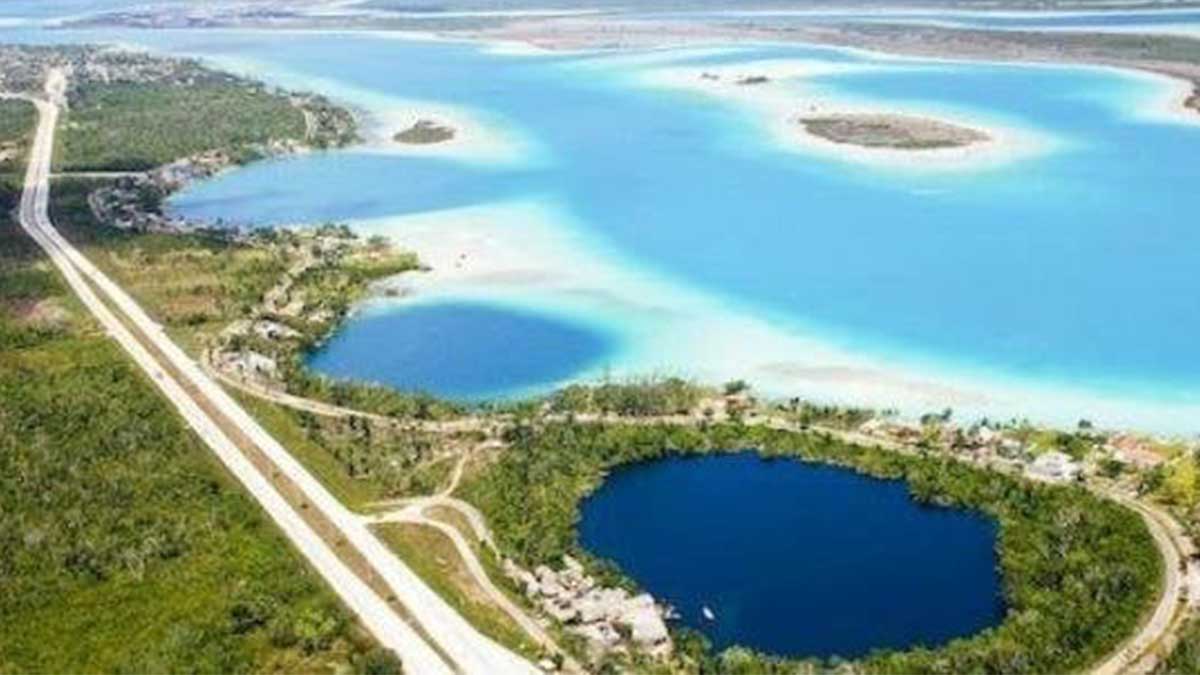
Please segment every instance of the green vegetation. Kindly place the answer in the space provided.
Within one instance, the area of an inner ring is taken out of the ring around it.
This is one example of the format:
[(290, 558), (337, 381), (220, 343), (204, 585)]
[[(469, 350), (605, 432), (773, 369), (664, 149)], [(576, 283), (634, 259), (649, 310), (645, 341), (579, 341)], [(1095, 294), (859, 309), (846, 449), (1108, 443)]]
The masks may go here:
[(649, 416), (673, 414), (686, 414), (695, 408), (708, 391), (690, 382), (677, 378), (667, 378), (620, 382), (607, 382), (595, 385), (580, 384), (567, 386), (551, 395), (549, 399), (550, 409), (555, 412), (581, 414), (618, 414), (624, 416)]
[(305, 138), (304, 113), (284, 96), (272, 93), (257, 85), (231, 82), (187, 86), (155, 83), (90, 85), (80, 89), (62, 123), (59, 171), (136, 171), (145, 170), (205, 151), (224, 150), (231, 152), (236, 161), (248, 161), (260, 155), (254, 149), (275, 140), (291, 139), (299, 141)]
[[(421, 393), (401, 393), (387, 387), (331, 380), (309, 371), (304, 357), (333, 331), (356, 300), (365, 295), (371, 282), (420, 267), (414, 254), (394, 251), (383, 242), (373, 241), (361, 248), (356, 236), (343, 226), (325, 226), (309, 232), (265, 229), (242, 234), (226, 230), (203, 230), (187, 233), (146, 232), (117, 229), (96, 221), (86, 198), (99, 182), (93, 180), (67, 179), (56, 181), (49, 209), (58, 228), (91, 260), (139, 301), (193, 355), (215, 345), (218, 334), (237, 320), (259, 318), (280, 322), (299, 333), (294, 339), (267, 339), (249, 335), (234, 336), (229, 348), (250, 348), (278, 360), (280, 381), (294, 394), (392, 417), (441, 420), (461, 413), (458, 407)], [(281, 282), (293, 267), (307, 258), (312, 263), (292, 280), (280, 304), (296, 308), (293, 313), (269, 312), (262, 307), (264, 296)]]
[(36, 110), (33, 104), (27, 101), (14, 99), (0, 99), (0, 174), (16, 174), (23, 170), (25, 157), (31, 140), (36, 118)]
[(1170, 654), (1164, 661), (1160, 662), (1154, 672), (1163, 675), (1178, 675), (1194, 673), (1200, 673), (1200, 618), (1193, 618), (1188, 621), (1180, 631), (1179, 640)]
[(192, 60), (168, 58), (81, 44), (77, 46), (33, 47), (18, 46), (0, 49), (7, 69), (16, 71), (15, 85), (39, 91), (50, 66), (67, 68), (69, 105), (61, 121), (60, 145), (56, 148), (56, 166), (62, 171), (142, 171), (202, 153), (217, 152), (227, 161), (242, 163), (298, 145), (318, 147), (343, 146), (357, 139), (352, 115), (321, 97), (272, 89), (260, 83), (207, 68)]
[(432, 420), (445, 420), (461, 415), (464, 409), (459, 404), (441, 399), (423, 392), (402, 392), (387, 386), (366, 382), (332, 379), (315, 373), (308, 368), (301, 352), (295, 352), (294, 356), (281, 364), (281, 374), (289, 393), (360, 411), (401, 419)]
[(866, 422), (881, 415), (885, 417), (892, 415), (895, 411), (885, 411), (878, 413), (869, 409), (817, 404), (793, 397), (785, 404), (776, 405), (777, 413), (783, 414), (796, 424), (804, 428), (814, 425), (820, 425), (845, 430), (854, 429)]
[(117, 347), (82, 314), (44, 258), (7, 217), (17, 193), (6, 183), (0, 194), (0, 382), (0, 526), (0, 672), (218, 672), (267, 671), (316, 672), (399, 668), (393, 656), (381, 650), (353, 623), (330, 592)]
[(415, 428), (358, 417), (334, 417), (322, 416), (271, 403), (250, 395), (239, 395), (239, 400), (267, 430), (287, 447), (344, 503), (351, 508), (361, 508), (372, 502), (405, 496), (430, 494), (443, 484), (453, 464), (451, 459), (434, 455), (446, 440)]
[[(1161, 585), (1162, 561), (1140, 517), (1081, 488), (1035, 484), (933, 455), (910, 456), (878, 449), (847, 445), (826, 435), (779, 431), (757, 426), (726, 424), (700, 426), (591, 424), (567, 423), (515, 427), (508, 439), (512, 447), (492, 465), (466, 478), (460, 492), (485, 512), (502, 549), (526, 565), (558, 564), (564, 553), (580, 555), (575, 533), (579, 500), (599, 485), (607, 471), (618, 465), (676, 454), (714, 452), (755, 446), (765, 455), (836, 464), (880, 478), (905, 480), (915, 498), (944, 505), (979, 509), (997, 519), (1000, 529), (998, 548), (1009, 615), (1001, 625), (938, 648), (872, 654), (859, 664), (865, 671), (893, 673), (948, 672), (1066, 672), (1083, 668), (1109, 652), (1132, 631)], [(792, 672), (799, 664), (735, 649), (699, 663), (700, 670), (727, 673)]]
[(59, 230), (91, 260), (145, 306), (175, 337), (183, 339), (184, 346), (194, 348), (213, 337), (232, 321), (249, 316), (267, 290), (274, 285), (287, 269), (290, 259), (284, 249), (267, 246), (271, 233), (253, 234), (242, 240), (227, 231), (209, 230), (186, 234), (127, 231), (104, 225), (96, 220), (87, 203), (87, 195), (100, 183), (92, 180), (65, 179), (54, 182), (49, 213)]
[(480, 631), (501, 643), (534, 660), (541, 658), (541, 650), (486, 594), (477, 584), (450, 539), (432, 527), (413, 523), (398, 523), (376, 527), (376, 532), (426, 583)]

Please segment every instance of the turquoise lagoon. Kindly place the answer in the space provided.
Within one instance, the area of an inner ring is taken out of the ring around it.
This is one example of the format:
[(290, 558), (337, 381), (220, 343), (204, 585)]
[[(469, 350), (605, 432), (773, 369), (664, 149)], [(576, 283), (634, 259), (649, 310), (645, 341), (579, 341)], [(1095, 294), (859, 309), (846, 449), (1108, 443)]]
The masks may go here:
[[(1070, 422), (1076, 419), (1194, 432), (1200, 403), (1199, 284), (1200, 126), (1149, 112), (1162, 105), (1167, 87), (1159, 80), (1109, 70), (891, 60), (826, 49), (772, 45), (625, 54), (506, 55), (483, 45), (402, 40), (387, 35), (195, 31), (119, 33), (117, 39), (202, 57), (286, 86), (319, 89), (382, 118), (396, 109), (419, 110), (424, 101), (469, 114), (475, 124), (514, 150), (507, 156), (415, 155), (369, 146), (262, 162), (197, 185), (172, 199), (173, 208), (190, 217), (259, 224), (339, 220), (410, 243), (434, 241), (438, 226), (459, 234), (454, 213), (497, 209), (493, 224), (476, 224), (474, 232), (523, 262), (522, 269), (422, 283), (424, 302), (489, 303), (560, 324), (574, 346), (540, 352), (554, 377), (493, 364), (488, 394), (550, 386), (568, 377), (665, 373), (715, 380), (742, 376), (775, 393), (899, 407), (911, 413), (943, 405), (985, 414)], [(789, 91), (969, 117), (1041, 138), (1042, 151), (1013, 161), (946, 171), (868, 165), (784, 146), (758, 113), (731, 101), (646, 85), (645, 75), (665, 66), (715, 67), (763, 60), (840, 66), (834, 73), (770, 85)], [(378, 379), (382, 347), (335, 339), (315, 362), (338, 361), (337, 375)], [(405, 236), (412, 218), (432, 212), (446, 215), (425, 223), (423, 239)], [(384, 378), (401, 388), (423, 384), (398, 368)], [(461, 329), (487, 341), (486, 327)], [(381, 321), (379, 307), (356, 321)]]

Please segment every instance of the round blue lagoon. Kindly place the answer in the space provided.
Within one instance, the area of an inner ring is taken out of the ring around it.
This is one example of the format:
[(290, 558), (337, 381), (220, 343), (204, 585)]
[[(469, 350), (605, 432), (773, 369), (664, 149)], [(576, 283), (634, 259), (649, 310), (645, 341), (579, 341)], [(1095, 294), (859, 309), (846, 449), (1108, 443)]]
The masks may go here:
[(310, 357), (309, 366), (331, 377), (374, 382), (409, 391), (424, 391), (449, 398), (481, 400), (548, 388), (599, 363), (611, 351), (611, 341), (606, 336), (577, 325), (526, 312), (518, 312), (472, 303), (454, 303), (408, 306), (373, 305), (349, 321), (328, 343)]
[(859, 657), (873, 650), (934, 646), (1000, 623), (1004, 612), (996, 551), (996, 522), (975, 512), (922, 505), (911, 499), (903, 482), (872, 479), (845, 469), (742, 453), (694, 458), (672, 458), (619, 469), (582, 505), (581, 544), (594, 554), (611, 559), (654, 596), (679, 610), (682, 623), (702, 631), (718, 650), (737, 644), (786, 657)]

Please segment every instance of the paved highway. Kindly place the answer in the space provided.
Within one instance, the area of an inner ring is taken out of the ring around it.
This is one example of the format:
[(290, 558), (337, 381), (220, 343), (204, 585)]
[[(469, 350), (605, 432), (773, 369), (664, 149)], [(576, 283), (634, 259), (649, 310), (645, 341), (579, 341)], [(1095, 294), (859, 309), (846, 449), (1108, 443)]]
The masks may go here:
[[(39, 112), (39, 124), (31, 151), (20, 209), (20, 224), (45, 251), (87, 308), (145, 372), (201, 438), (210, 447), (381, 644), (393, 650), (402, 658), (407, 672), (438, 674), (457, 672), (486, 675), (539, 672), (533, 665), (476, 631), (379, 541), (364, 523), (333, 497), (301, 464), (198, 367), (128, 295), (81, 254), (55, 230), (48, 214), (49, 178), (55, 130), (66, 76), (56, 69), (47, 81), (47, 98), (32, 99)], [(336, 528), (339, 538), (355, 548), (438, 649), (434, 648), (349, 567), (295, 509), (222, 427), (237, 429), (303, 496), (304, 502), (324, 516)]]

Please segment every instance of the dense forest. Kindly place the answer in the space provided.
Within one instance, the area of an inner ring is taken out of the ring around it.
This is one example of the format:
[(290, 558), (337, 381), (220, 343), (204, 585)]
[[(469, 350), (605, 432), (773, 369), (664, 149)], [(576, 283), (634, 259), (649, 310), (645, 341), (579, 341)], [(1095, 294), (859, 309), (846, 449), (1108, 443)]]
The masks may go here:
[[(935, 456), (908, 456), (893, 452), (848, 445), (824, 435), (778, 431), (759, 426), (723, 424), (700, 426), (567, 423), (519, 426), (509, 434), (510, 450), (464, 483), (461, 493), (485, 512), (502, 549), (526, 565), (559, 564), (564, 553), (588, 557), (578, 546), (575, 529), (580, 500), (599, 485), (607, 471), (618, 465), (678, 454), (757, 448), (766, 455), (837, 464), (879, 478), (905, 480), (916, 500), (981, 510), (999, 521), (998, 546), (1008, 616), (1001, 625), (936, 648), (873, 654), (857, 664), (865, 671), (886, 673), (989, 672), (1018, 673), (1067, 672), (1083, 668), (1106, 654), (1131, 633), (1162, 583), (1161, 558), (1139, 515), (1079, 488), (1036, 484)], [(695, 660), (692, 669), (726, 673), (792, 672), (799, 664), (736, 648), (717, 655), (684, 649)]]
[(398, 663), (362, 632), (323, 584), (113, 342), (109, 341), (67, 293), (64, 284), (11, 217), (19, 196), (15, 175), (0, 179), (0, 401), (0, 557), (0, 672), (89, 672), (398, 671)]
[(284, 96), (270, 93), (260, 87), (233, 83), (219, 83), (190, 86), (151, 83), (129, 84), (97, 85), (83, 88), (64, 118), (57, 165), (61, 170), (84, 171), (142, 171), (201, 152), (218, 149), (244, 149), (276, 139), (305, 139), (305, 114)]
[(21, 172), (23, 160), (28, 148), (34, 126), (36, 110), (31, 102), (17, 99), (0, 99), (0, 175), (15, 174)]

